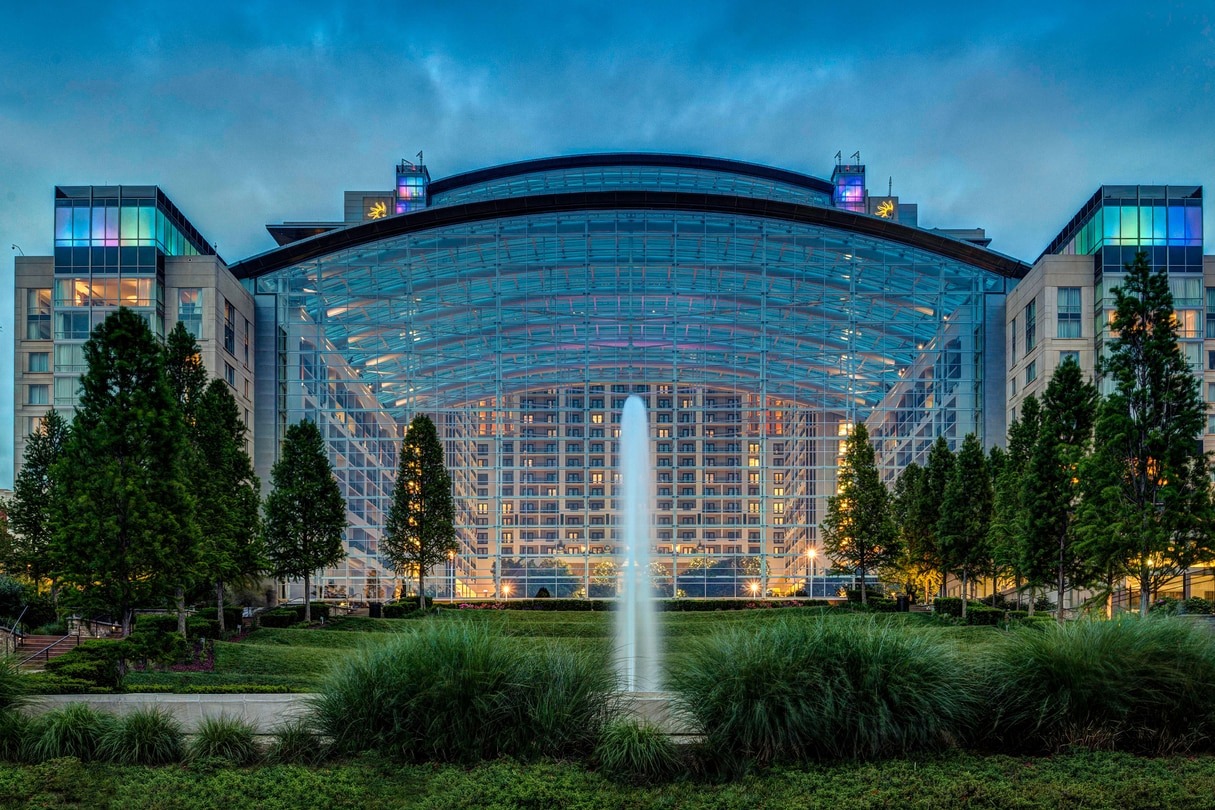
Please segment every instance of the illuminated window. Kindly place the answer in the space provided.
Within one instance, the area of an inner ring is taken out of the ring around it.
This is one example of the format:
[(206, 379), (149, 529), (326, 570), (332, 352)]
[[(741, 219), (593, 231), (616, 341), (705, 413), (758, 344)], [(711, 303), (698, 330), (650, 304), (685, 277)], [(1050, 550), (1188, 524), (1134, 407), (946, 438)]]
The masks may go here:
[(51, 291), (48, 287), (44, 289), (27, 289), (26, 334), (26, 340), (51, 340)]

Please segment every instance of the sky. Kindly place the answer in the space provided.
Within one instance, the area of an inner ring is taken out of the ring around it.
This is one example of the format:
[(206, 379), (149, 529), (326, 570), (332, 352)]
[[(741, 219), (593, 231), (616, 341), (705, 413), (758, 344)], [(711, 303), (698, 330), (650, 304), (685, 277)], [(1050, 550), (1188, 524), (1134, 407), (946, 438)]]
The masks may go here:
[[(503, 162), (593, 151), (662, 151), (735, 158), (829, 178), (836, 152), (861, 154), (873, 193), (892, 189), (905, 202), (917, 202), (923, 227), (984, 227), (1000, 252), (1031, 262), (1101, 183), (1215, 183), (1215, 2), (1206, 1), (1006, 2), (672, 2), (470, 2), (353, 4), (336, 2), (67, 2), (5, 4), (0, 32), (0, 255), (0, 327), (0, 488), (12, 483), (12, 256), (51, 253), (54, 185), (157, 184), (230, 263), (274, 247), (263, 225), (272, 221), (341, 219), (343, 190), (391, 189), (395, 163), (423, 151), (432, 179)], [(1215, 206), (1208, 206), (1206, 229), (1215, 234)]]

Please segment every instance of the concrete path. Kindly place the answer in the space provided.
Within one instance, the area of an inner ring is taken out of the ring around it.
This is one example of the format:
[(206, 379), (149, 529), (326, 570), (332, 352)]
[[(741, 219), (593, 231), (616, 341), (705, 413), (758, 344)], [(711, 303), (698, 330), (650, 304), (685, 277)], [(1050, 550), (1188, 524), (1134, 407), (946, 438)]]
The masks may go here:
[(125, 693), (109, 695), (44, 695), (31, 698), (21, 709), (27, 714), (35, 716), (72, 703), (85, 703), (98, 710), (120, 715), (142, 707), (153, 706), (166, 710), (180, 721), (187, 733), (193, 732), (204, 717), (217, 717), (223, 715), (240, 718), (252, 724), (259, 734), (269, 734), (289, 720), (307, 713), (309, 694), (191, 694)]
[[(187, 733), (193, 732), (204, 717), (217, 717), (223, 715), (240, 718), (252, 724), (259, 734), (270, 734), (287, 721), (307, 714), (310, 694), (197, 694), (126, 693), (109, 695), (46, 695), (33, 697), (22, 706), (22, 711), (31, 716), (36, 716), (72, 703), (85, 703), (98, 710), (120, 715), (142, 707), (154, 706), (166, 710), (179, 720)], [(659, 692), (621, 693), (621, 707), (625, 713), (644, 719), (657, 726), (677, 741), (691, 739), (692, 732), (689, 722), (671, 709), (668, 694)]]

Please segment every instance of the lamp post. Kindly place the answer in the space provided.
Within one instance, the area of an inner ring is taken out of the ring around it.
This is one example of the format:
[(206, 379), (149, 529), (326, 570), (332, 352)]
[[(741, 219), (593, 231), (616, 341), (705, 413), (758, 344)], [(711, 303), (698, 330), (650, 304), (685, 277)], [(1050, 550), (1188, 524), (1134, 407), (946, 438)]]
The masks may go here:
[(808, 561), (810, 592), (810, 599), (815, 597), (814, 579), (815, 575), (815, 567), (816, 549), (812, 546), (807, 549), (806, 554)]
[(510, 597), (511, 587), (509, 583), (503, 583), (502, 588), (503, 595), (506, 600), (509, 600)]

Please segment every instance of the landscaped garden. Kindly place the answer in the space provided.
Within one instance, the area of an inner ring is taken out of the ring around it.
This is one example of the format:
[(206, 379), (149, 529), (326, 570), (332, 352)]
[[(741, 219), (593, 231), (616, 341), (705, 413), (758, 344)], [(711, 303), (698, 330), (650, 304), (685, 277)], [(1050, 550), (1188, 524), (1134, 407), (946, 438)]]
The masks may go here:
[[(561, 807), (778, 807), (801, 806), (1202, 807), (1215, 789), (1215, 634), (1189, 620), (1170, 618), (970, 626), (928, 614), (853, 613), (844, 608), (800, 608), (661, 613), (671, 693), (696, 741), (681, 745), (621, 712), (610, 661), (613, 614), (604, 611), (445, 610), (403, 619), (338, 618), (312, 627), (264, 628), (214, 644), (214, 671), (131, 672), (123, 684), (129, 690), (295, 690), (313, 693), (313, 713), (262, 738), (241, 722), (221, 719), (187, 735), (169, 716), (150, 710), (117, 718), (74, 706), (29, 719), (6, 708), (0, 735), (0, 802), (7, 806), (102, 806)], [(10, 695), (39, 678), (14, 674), (1, 684)]]

